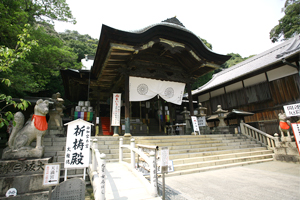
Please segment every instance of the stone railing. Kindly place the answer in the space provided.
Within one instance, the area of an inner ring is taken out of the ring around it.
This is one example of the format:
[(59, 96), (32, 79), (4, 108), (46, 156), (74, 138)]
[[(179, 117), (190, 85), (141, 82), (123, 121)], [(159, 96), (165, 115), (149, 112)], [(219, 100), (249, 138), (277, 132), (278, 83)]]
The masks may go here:
[(268, 148), (274, 150), (276, 146), (277, 142), (278, 144), (279, 139), (278, 137), (274, 137), (264, 132), (249, 125), (243, 122), (241, 122), (240, 125), (241, 129), (241, 133), (247, 136), (248, 137), (255, 139), (258, 142), (262, 144), (267, 146)]
[(95, 200), (105, 200), (105, 173), (106, 163), (105, 159), (106, 155), (104, 154), (100, 154), (99, 150), (98, 149), (97, 139), (93, 139), (93, 142), (90, 148), (90, 153), (91, 159), (90, 157), (89, 175), (93, 189), (94, 197)]
[[(154, 149), (150, 146), (151, 151), (147, 152), (145, 152), (141, 149), (146, 148), (148, 146), (138, 145), (137, 144), (138, 148), (135, 147), (135, 139), (131, 139), (131, 141), (130, 145), (124, 145), (123, 142), (123, 138), (120, 138), (119, 145), (119, 162), (130, 168), (133, 173), (144, 183), (144, 185), (148, 191), (153, 197), (157, 197), (158, 196), (157, 185), (157, 172), (156, 161), (156, 146)], [(137, 155), (138, 160), (142, 159), (147, 164), (150, 175), (150, 185), (149, 183), (142, 173), (138, 172), (138, 168), (139, 164), (136, 165), (135, 158), (135, 153), (137, 153), (138, 157)], [(124, 148), (130, 149), (131, 153), (131, 162), (129, 167), (127, 163), (123, 161), (123, 149), (126, 149)]]

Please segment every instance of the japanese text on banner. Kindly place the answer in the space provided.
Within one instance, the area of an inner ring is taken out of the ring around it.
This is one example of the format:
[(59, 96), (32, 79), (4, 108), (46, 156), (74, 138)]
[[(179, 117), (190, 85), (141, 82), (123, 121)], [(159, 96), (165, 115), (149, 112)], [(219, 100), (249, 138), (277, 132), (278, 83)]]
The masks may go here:
[(65, 168), (83, 168), (88, 167), (89, 163), (90, 138), (91, 136), (91, 127), (90, 123), (83, 121), (76, 121), (76, 123), (70, 123), (68, 126), (67, 139), (66, 143), (65, 158)]

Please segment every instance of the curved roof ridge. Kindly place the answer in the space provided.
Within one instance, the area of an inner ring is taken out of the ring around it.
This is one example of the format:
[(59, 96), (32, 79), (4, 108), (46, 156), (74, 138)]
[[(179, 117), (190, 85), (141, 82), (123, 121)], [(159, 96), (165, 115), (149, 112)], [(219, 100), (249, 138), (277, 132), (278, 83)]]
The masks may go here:
[[(205, 48), (211, 52), (215, 53), (216, 54), (223, 55), (218, 53), (217, 53), (208, 48), (202, 41), (201, 38), (191, 31), (185, 27), (172, 23), (168, 22), (158, 22), (160, 23), (156, 23), (145, 27), (140, 29), (134, 30), (130, 30), (127, 32), (136, 33), (141, 33), (145, 32), (150, 29), (156, 26), (162, 25), (167, 26), (178, 29), (185, 31), (191, 34), (192, 34), (198, 38), (205, 47)], [(125, 31), (124, 29), (123, 31)]]

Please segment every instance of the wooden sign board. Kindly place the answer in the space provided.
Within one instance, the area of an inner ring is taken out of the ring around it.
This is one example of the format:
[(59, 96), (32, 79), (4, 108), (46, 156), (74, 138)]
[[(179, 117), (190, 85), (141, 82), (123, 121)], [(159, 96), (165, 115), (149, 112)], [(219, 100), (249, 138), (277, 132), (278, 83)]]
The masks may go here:
[(46, 186), (50, 186), (57, 185), (59, 184), (60, 174), (60, 164), (58, 163), (53, 163), (49, 164), (46, 164), (44, 170), (43, 181), (43, 185)]

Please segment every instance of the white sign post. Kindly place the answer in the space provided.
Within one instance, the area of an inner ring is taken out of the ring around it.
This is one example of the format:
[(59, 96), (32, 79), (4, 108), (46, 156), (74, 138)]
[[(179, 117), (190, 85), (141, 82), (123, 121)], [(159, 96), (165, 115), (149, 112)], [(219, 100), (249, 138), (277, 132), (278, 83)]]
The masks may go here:
[(162, 147), (161, 150), (161, 170), (163, 177), (162, 175), (163, 185), (163, 200), (165, 199), (165, 173), (168, 172), (169, 155), (169, 151), (168, 147)]
[(58, 163), (49, 163), (45, 165), (43, 177), (43, 186), (49, 186), (49, 199), (51, 199), (52, 187), (52, 186), (57, 185), (59, 184), (60, 174), (60, 164)]
[(200, 132), (198, 124), (198, 120), (196, 116), (191, 116), (192, 124), (193, 124), (194, 132), (198, 132), (200, 136)]
[(292, 123), (292, 125), (291, 123), (294, 135), (295, 141), (297, 145), (299, 154), (300, 156), (300, 123)]
[(43, 185), (46, 186), (50, 186), (57, 185), (59, 184), (60, 174), (60, 164), (58, 163), (51, 163), (45, 165), (45, 166), (43, 178)]
[(113, 99), (112, 116), (112, 121), (111, 126), (120, 126), (120, 119), (121, 103), (121, 93), (114, 93), (113, 95)]
[(293, 104), (284, 106), (284, 109), (287, 117), (300, 116), (300, 103), (296, 103), (298, 104)]
[(90, 155), (89, 157), (90, 149), (91, 127), (93, 124), (88, 122), (81, 119), (77, 119), (66, 124), (64, 125), (68, 125), (67, 138), (66, 137), (65, 159), (64, 168), (66, 169), (65, 174), (65, 181), (67, 178), (67, 169), (72, 168), (84, 168), (84, 175), (83, 179), (85, 179), (85, 175), (86, 169), (89, 165), (89, 161)]

